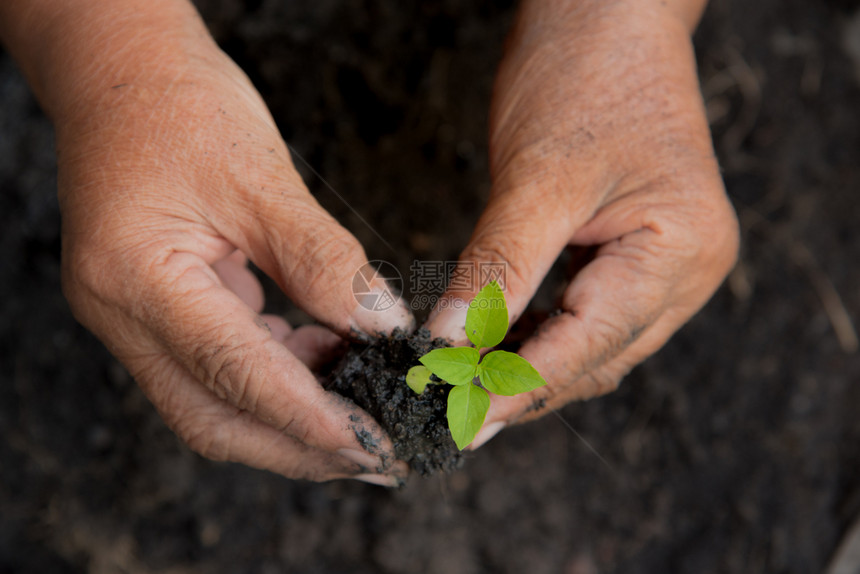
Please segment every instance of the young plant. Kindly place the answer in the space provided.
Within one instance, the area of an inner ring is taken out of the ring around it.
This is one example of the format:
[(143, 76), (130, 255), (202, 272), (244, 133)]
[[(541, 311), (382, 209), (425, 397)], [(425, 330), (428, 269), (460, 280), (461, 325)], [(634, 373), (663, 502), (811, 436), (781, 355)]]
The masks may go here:
[(412, 367), (407, 374), (406, 383), (417, 393), (423, 393), (427, 384), (449, 383), (453, 386), (448, 395), (447, 412), (448, 425), (457, 447), (461, 450), (470, 444), (482, 426), (490, 405), (489, 391), (495, 394), (509, 396), (531, 391), (547, 383), (525, 359), (514, 353), (498, 350), (489, 352), (481, 360), (480, 349), (495, 346), (503, 340), (508, 328), (508, 314), (503, 292), (496, 282), (492, 281), (482, 289), (470, 303), (466, 319), (466, 334), (474, 347), (453, 347), (432, 350), (418, 360), (423, 364)]

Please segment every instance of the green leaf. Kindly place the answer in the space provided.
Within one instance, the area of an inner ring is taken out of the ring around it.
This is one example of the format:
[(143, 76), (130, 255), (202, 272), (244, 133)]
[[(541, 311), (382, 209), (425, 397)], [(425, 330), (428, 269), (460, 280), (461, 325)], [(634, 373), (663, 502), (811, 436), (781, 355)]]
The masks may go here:
[(421, 357), (419, 361), (438, 377), (453, 385), (460, 385), (471, 384), (476, 374), (477, 365), (480, 359), (480, 354), (476, 349), (469, 347), (453, 347), (433, 350)]
[(474, 384), (468, 384), (455, 387), (450, 390), (448, 397), (447, 416), (449, 428), (457, 447), (462, 450), (471, 443), (483, 424), (490, 405), (490, 399), (487, 392)]
[(492, 347), (500, 343), (506, 334), (508, 326), (508, 314), (503, 292), (496, 281), (492, 281), (482, 289), (471, 302), (467, 312), (465, 330), (469, 339), (477, 348)]
[(428, 384), (433, 382), (430, 380), (431, 372), (426, 366), (420, 365), (416, 365), (409, 369), (406, 376), (406, 383), (415, 393), (422, 394)]
[(542, 376), (525, 359), (514, 353), (503, 351), (494, 351), (487, 354), (481, 363), (480, 376), (481, 383), (486, 389), (495, 394), (510, 396), (530, 391), (547, 384)]

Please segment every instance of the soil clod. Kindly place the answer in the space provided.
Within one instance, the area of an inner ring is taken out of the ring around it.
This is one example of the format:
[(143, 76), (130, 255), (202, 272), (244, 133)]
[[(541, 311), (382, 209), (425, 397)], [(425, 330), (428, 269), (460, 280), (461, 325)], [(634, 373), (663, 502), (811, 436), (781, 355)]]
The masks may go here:
[(429, 385), (422, 395), (415, 394), (406, 384), (405, 376), (409, 368), (419, 363), (418, 359), (432, 349), (448, 346), (443, 339), (432, 339), (427, 329), (420, 329), (410, 335), (398, 330), (388, 337), (380, 338), (370, 343), (353, 343), (331, 372), (325, 386), (352, 400), (377, 420), (393, 441), (397, 458), (408, 463), (415, 472), (427, 476), (439, 471), (451, 472), (461, 466), (462, 458), (448, 430), (446, 417), (448, 385)]

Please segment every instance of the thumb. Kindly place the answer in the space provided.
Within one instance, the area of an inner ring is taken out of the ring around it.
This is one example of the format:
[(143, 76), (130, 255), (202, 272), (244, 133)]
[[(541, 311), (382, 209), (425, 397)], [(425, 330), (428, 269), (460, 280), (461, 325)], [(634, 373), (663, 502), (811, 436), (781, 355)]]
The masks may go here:
[(426, 324), (433, 336), (449, 339), (455, 346), (467, 343), (465, 323), (468, 304), (483, 286), (495, 279), (504, 291), (509, 314), (509, 322), (513, 323), (522, 313), (557, 257), (567, 244), (570, 238), (568, 217), (548, 191), (539, 189), (538, 184), (529, 184), (493, 194), (451, 276), (445, 294), (441, 297)]
[[(369, 264), (363, 249), (355, 237), (318, 204), (295, 173), (294, 178), (279, 182), (277, 193), (256, 194), (251, 197), (248, 218), (235, 217), (226, 223), (233, 233), (225, 233), (255, 264), (276, 281), (285, 294), (297, 305), (329, 328), (343, 335), (376, 335), (389, 332), (398, 327), (409, 330), (415, 325), (412, 314), (399, 295), (386, 281), (377, 264)], [(243, 219), (241, 229), (235, 222)]]

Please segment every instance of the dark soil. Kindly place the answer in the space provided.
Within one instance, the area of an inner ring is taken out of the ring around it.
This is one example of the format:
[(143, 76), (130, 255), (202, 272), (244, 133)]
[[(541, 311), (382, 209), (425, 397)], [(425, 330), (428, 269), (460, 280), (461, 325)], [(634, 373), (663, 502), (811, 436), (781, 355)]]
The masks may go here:
[[(243, 467), (203, 460), (177, 441), (120, 365), (71, 317), (59, 286), (59, 223), (52, 132), (12, 62), (0, 57), (0, 573), (114, 573), (485, 574), (822, 573), (860, 506), (860, 355), (836, 335), (840, 320), (860, 321), (860, 86), (857, 63), (845, 48), (847, 24), (860, 7), (856, 0), (712, 0), (696, 38), (700, 76), (727, 189), (742, 221), (743, 245), (739, 266), (713, 300), (656, 355), (634, 370), (611, 396), (565, 407), (559, 414), (580, 436), (552, 416), (505, 431), (466, 459), (462, 470), (413, 481), (395, 491), (356, 482), (302, 483)], [(486, 116), (494, 71), (512, 12), (512, 1), (276, 0), (200, 0), (199, 4), (218, 41), (255, 80), (291, 146), (395, 248), (391, 251), (296, 157), (310, 190), (365, 246), (371, 258), (390, 260), (407, 278), (412, 261), (453, 260), (465, 243), (487, 197)], [(297, 322), (306, 319), (270, 288), (270, 307)], [(547, 312), (563, 283), (550, 278), (536, 307)]]
[(447, 346), (442, 339), (432, 340), (427, 329), (420, 329), (408, 336), (398, 329), (392, 336), (380, 338), (371, 344), (353, 343), (333, 371), (325, 387), (351, 399), (374, 417), (393, 440), (397, 458), (408, 463), (413, 470), (423, 476), (428, 476), (440, 470), (450, 472), (460, 467), (461, 457), (448, 429), (446, 416), (448, 385), (429, 385), (422, 395), (415, 394), (405, 383), (405, 375), (410, 367), (419, 364), (418, 359), (432, 349)]

